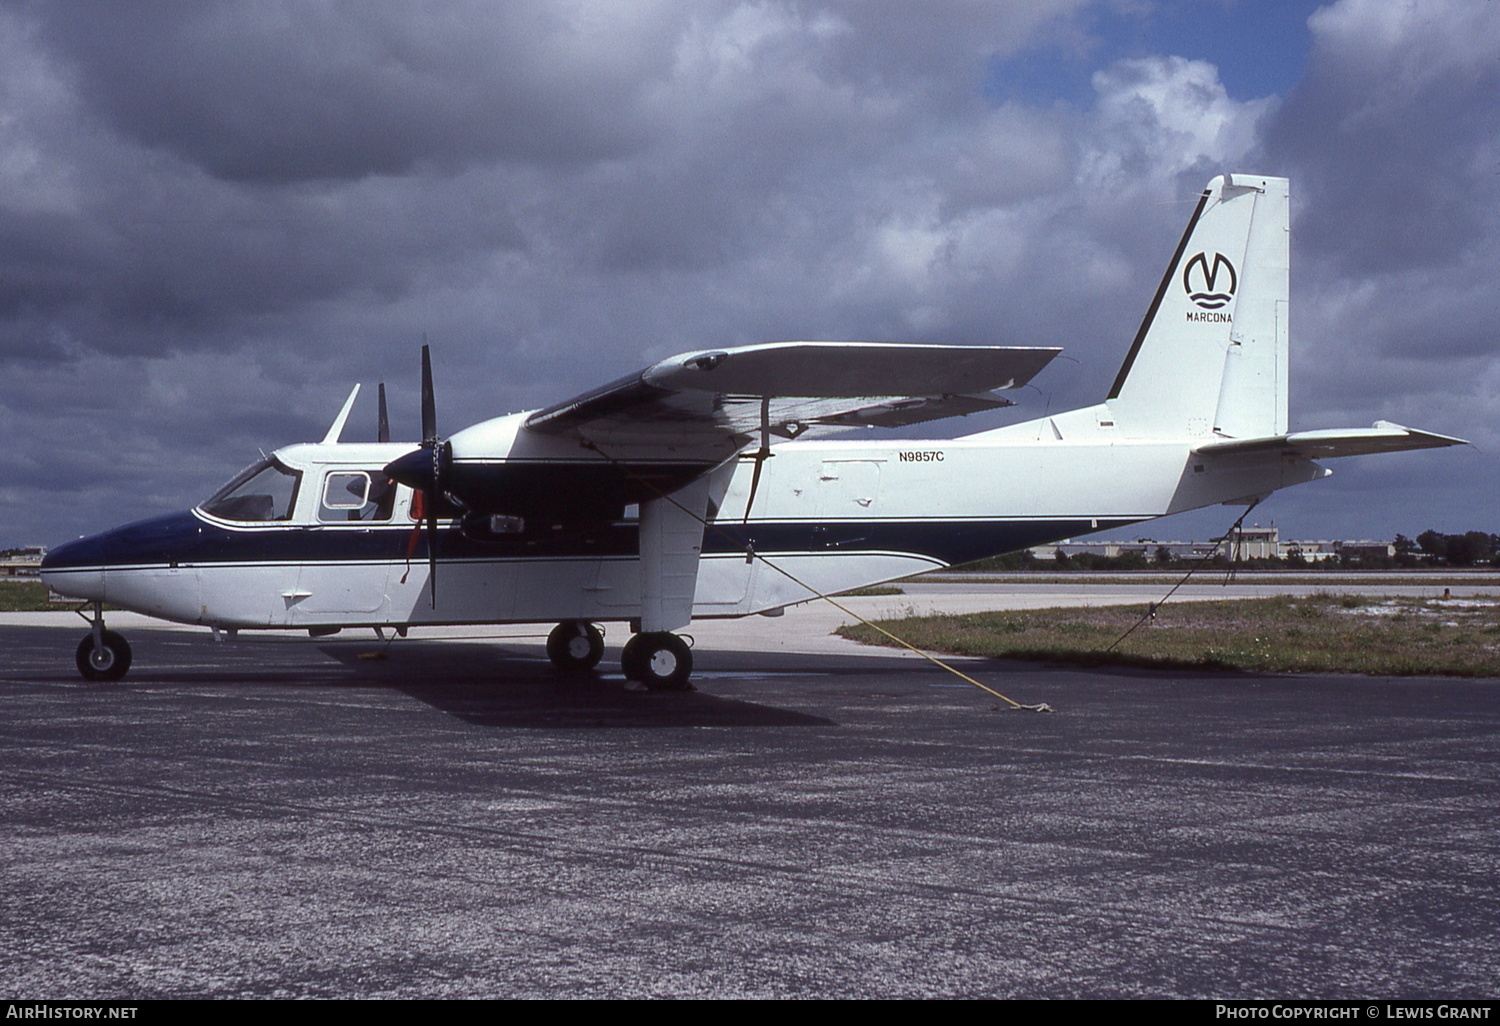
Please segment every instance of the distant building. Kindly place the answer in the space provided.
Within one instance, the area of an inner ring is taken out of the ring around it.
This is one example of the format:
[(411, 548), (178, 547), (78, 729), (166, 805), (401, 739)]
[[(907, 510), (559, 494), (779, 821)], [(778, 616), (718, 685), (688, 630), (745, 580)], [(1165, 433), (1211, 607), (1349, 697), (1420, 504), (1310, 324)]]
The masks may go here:
[(1278, 527), (1244, 527), (1238, 534), (1222, 542), (1204, 541), (1161, 541), (1145, 538), (1128, 541), (1064, 541), (1056, 544), (1033, 547), (1030, 551), (1038, 559), (1055, 559), (1059, 551), (1069, 558), (1084, 554), (1112, 558), (1131, 553), (1139, 553), (1149, 562), (1159, 561), (1162, 550), (1177, 560), (1200, 559), (1220, 555), (1226, 558), (1251, 559), (1285, 559), (1295, 556), (1311, 563), (1340, 560), (1342, 556), (1357, 558), (1368, 556), (1382, 558), (1394, 556), (1395, 548), (1391, 542), (1360, 540), (1304, 540), (1280, 541)]
[(0, 578), (37, 577), (40, 564), (47, 551), (44, 546), (33, 546), (23, 548), (6, 550), (0, 553)]
[(1334, 543), (1341, 555), (1352, 558), (1370, 556), (1381, 559), (1395, 556), (1395, 547), (1393, 543), (1374, 541), (1344, 541)]

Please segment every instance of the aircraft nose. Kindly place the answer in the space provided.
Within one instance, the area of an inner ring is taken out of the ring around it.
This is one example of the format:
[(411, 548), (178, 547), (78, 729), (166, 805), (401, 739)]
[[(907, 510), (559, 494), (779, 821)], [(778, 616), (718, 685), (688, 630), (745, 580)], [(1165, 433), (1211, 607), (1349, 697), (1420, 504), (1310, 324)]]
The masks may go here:
[(65, 597), (96, 601), (104, 601), (104, 569), (108, 564), (110, 546), (110, 535), (106, 533), (86, 537), (54, 547), (44, 556), (40, 566), (41, 577), (52, 591)]
[(40, 566), (43, 571), (55, 571), (102, 566), (105, 562), (108, 534), (99, 534), (81, 538), (50, 549), (43, 558)]

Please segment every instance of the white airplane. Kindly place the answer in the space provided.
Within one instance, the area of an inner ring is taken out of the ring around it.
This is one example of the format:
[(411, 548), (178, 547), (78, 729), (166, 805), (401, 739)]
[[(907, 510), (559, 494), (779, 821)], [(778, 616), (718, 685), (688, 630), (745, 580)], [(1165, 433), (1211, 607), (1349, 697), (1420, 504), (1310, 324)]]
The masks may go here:
[(1213, 504), (1249, 504), (1278, 489), (1329, 475), (1316, 459), (1464, 444), (1461, 440), (1381, 422), (1365, 429), (1288, 432), (1288, 183), (1284, 178), (1217, 176), (1203, 193), (1106, 400), (1096, 405), (943, 441), (828, 438), (864, 426), (903, 426), (1012, 404), (994, 391), (1023, 386), (1057, 354), (1055, 349), (786, 341), (682, 354), (559, 405), (496, 418), (439, 439), (427, 353), (423, 358), (423, 443), (389, 444), (381, 394), (381, 443), (339, 443), (358, 386), (321, 443), (288, 446), (254, 463), (196, 508), (63, 544), (47, 554), (40, 572), (54, 593), (93, 602), (92, 628), (77, 648), (77, 667), (89, 679), (119, 679), (131, 665), (131, 647), (103, 623), (102, 604), (220, 630), (299, 628), (318, 636), (345, 628), (555, 622), (546, 651), (559, 668), (592, 669), (603, 656), (602, 622), (627, 622), (633, 631), (620, 660), (626, 676), (655, 689), (686, 688), (693, 658), (679, 632), (694, 619), (769, 614), (816, 597)]

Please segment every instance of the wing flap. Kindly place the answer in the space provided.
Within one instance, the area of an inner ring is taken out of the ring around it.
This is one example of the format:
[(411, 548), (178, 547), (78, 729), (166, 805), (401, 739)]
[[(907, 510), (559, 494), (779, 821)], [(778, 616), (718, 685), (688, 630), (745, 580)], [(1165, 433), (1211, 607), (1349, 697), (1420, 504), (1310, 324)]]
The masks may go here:
[(947, 395), (938, 397), (890, 398), (850, 411), (844, 411), (819, 417), (809, 422), (821, 426), (847, 428), (864, 427), (902, 427), (924, 422), (1014, 406), (1013, 401), (991, 394), (978, 395)]
[(1470, 444), (1463, 439), (1412, 429), (1386, 421), (1377, 421), (1370, 429), (1333, 429), (1298, 432), (1262, 438), (1218, 441), (1198, 446), (1194, 451), (1203, 455), (1279, 452), (1290, 455), (1316, 459), (1385, 453)]

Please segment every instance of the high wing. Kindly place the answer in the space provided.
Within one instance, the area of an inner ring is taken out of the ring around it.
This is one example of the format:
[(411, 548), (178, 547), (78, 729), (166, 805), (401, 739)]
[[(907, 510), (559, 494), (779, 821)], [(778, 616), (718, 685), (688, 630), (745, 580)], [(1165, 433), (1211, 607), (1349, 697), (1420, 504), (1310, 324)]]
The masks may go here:
[(1010, 405), (993, 390), (1023, 386), (1057, 354), (1057, 349), (910, 345), (846, 342), (782, 342), (680, 354), (591, 392), (526, 416), (519, 424), (504, 418), (470, 428), (386, 468), (391, 477), (417, 487), (435, 487), (441, 477), (446, 493), (475, 511), (568, 521), (618, 517), (626, 504), (639, 504), (640, 630), (653, 637), (681, 628), (691, 620), (709, 498), (709, 473), (759, 439), (745, 516), (748, 520), (773, 433), (792, 439), (813, 428), (908, 424)]
[[(1011, 405), (994, 390), (1023, 386), (1060, 351), (1055, 349), (845, 342), (779, 342), (679, 354), (581, 396), (532, 413), (492, 418), (439, 440), (424, 414), (424, 435), (434, 436), (385, 468), (388, 476), (421, 492), (452, 498), (469, 512), (576, 523), (614, 519), (627, 506), (677, 492), (758, 442), (757, 467), (769, 453), (772, 434), (792, 439), (814, 429), (905, 425)], [(431, 375), (424, 369), (424, 395)]]
[(763, 429), (790, 439), (814, 428), (907, 425), (1012, 405), (993, 391), (1023, 386), (1061, 351), (1053, 348), (992, 347), (849, 342), (779, 342), (677, 355), (583, 395), (533, 413), (525, 420), (524, 431), (553, 436), (572, 436), (589, 442), (645, 446), (666, 442), (675, 449), (730, 444), (737, 448)]
[(1305, 431), (1260, 438), (1218, 441), (1198, 446), (1194, 451), (1206, 455), (1280, 452), (1286, 455), (1315, 459), (1384, 453), (1469, 444), (1462, 439), (1409, 428), (1386, 421), (1378, 421), (1369, 429), (1338, 429)]

